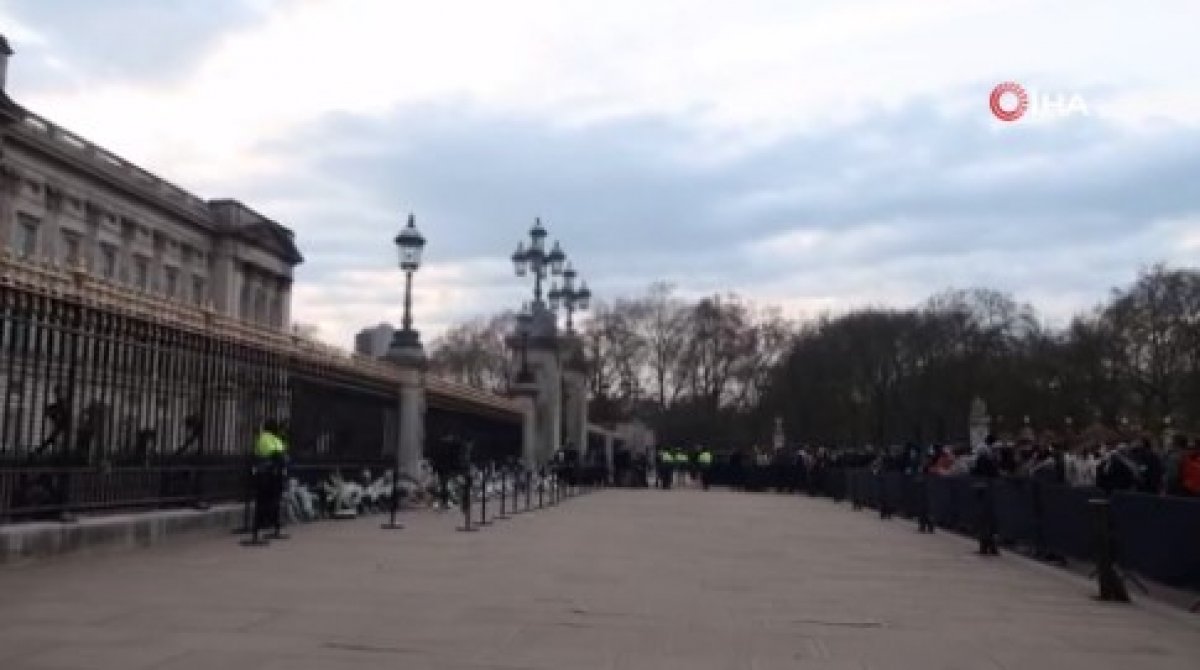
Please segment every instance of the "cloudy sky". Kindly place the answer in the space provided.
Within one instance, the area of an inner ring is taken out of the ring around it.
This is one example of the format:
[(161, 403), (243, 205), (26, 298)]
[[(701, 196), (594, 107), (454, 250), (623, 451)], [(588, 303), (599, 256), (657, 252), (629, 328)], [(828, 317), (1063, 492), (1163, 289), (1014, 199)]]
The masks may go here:
[[(530, 288), (512, 276), (507, 256), (539, 215), (601, 298), (637, 293), (654, 280), (668, 280), (689, 296), (730, 289), (798, 316), (868, 304), (908, 305), (946, 286), (991, 286), (1035, 303), (1053, 320), (1090, 307), (1149, 263), (1195, 264), (1200, 247), (1200, 9), (1196, 0), (741, 0), (478, 0), (0, 0), (0, 27), (18, 53), (9, 64), (9, 93), (27, 107), (206, 197), (235, 197), (296, 230), (307, 261), (299, 273), (293, 316), (343, 345), (358, 326), (398, 318), (401, 286), (389, 242), (411, 209), (429, 242), (414, 301), (418, 324), (428, 335), (464, 318), (518, 305)], [(1030, 112), (1012, 124), (992, 117), (987, 100), (994, 85), (1011, 80), (1054, 101), (1080, 101), (1066, 114)]]

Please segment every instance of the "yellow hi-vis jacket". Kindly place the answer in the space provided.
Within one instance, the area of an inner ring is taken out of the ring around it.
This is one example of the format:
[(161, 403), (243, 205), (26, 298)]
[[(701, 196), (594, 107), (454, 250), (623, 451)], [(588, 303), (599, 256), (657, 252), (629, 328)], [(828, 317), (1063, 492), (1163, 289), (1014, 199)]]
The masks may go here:
[(278, 455), (282, 455), (285, 451), (285, 446), (283, 440), (275, 434), (264, 430), (259, 435), (255, 444), (255, 456), (262, 458), (270, 458)]

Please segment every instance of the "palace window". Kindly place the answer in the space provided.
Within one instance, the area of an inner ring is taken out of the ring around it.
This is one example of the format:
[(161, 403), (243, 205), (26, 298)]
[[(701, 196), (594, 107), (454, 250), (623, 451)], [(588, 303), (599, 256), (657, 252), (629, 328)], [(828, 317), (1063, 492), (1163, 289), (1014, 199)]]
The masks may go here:
[(206, 282), (204, 277), (196, 275), (192, 279), (192, 298), (196, 305), (203, 305), (206, 298)]
[(111, 280), (115, 278), (117, 266), (117, 249), (113, 244), (103, 243), (99, 247), (99, 268), (100, 274), (103, 278)]
[(61, 253), (61, 262), (68, 267), (73, 267), (81, 263), (81, 257), (80, 253), (81, 241), (79, 234), (71, 231), (62, 231), (62, 237), (63, 243)]
[(260, 288), (255, 290), (254, 296), (253, 317), (254, 322), (261, 325), (265, 322), (266, 312), (266, 308), (265, 291)]
[(135, 256), (134, 261), (134, 270), (133, 283), (135, 287), (144, 290), (149, 289), (149, 262), (147, 258), (143, 256)]
[(38, 239), (38, 233), (40, 225), (40, 221), (37, 217), (23, 213), (18, 213), (18, 225), (15, 232), (14, 245), (14, 251), (23, 258), (31, 258), (37, 253)]
[(178, 276), (179, 272), (177, 268), (167, 266), (164, 270), (164, 289), (165, 295), (169, 298), (175, 298), (178, 290)]

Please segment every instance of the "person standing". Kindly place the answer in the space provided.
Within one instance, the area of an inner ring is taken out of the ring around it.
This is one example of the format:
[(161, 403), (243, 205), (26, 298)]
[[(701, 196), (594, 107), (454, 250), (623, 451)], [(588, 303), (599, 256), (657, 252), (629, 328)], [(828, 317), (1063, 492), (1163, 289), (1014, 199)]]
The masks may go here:
[(255, 503), (250, 544), (264, 544), (259, 535), (260, 531), (277, 523), (280, 511), (280, 502), (281, 488), (279, 484), (280, 466), (285, 448), (279, 434), (279, 423), (273, 419), (267, 419), (263, 423), (254, 443), (254, 458), (252, 476)]
[(702, 489), (707, 491), (711, 484), (713, 460), (713, 455), (710, 449), (702, 446), (696, 458), (702, 485)]
[(675, 483), (680, 487), (683, 487), (689, 483), (691, 472), (690, 458), (686, 450), (679, 447), (674, 453), (672, 460), (674, 473), (678, 473)]
[(661, 448), (658, 454), (658, 479), (660, 488), (664, 490), (670, 490), (673, 476), (674, 456), (669, 448)]

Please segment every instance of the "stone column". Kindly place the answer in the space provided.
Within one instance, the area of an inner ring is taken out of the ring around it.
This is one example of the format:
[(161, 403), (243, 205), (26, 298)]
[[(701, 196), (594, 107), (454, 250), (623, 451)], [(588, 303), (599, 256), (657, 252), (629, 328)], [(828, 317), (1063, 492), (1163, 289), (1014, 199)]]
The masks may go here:
[[(21, 183), (21, 177), (18, 171), (8, 163), (3, 154), (3, 148), (0, 144), (0, 250), (9, 250), (13, 234), (12, 229), (16, 225), (15, 202), (19, 194)], [(4, 142), (3, 135), (0, 135), (0, 142)]]
[(553, 348), (531, 347), (528, 353), (530, 367), (533, 372), (537, 389), (536, 402), (536, 445), (535, 450), (537, 461), (542, 464), (561, 448), (562, 424), (562, 377), (557, 353)]
[(134, 250), (137, 234), (137, 223), (126, 217), (120, 217), (121, 242), (117, 252), (117, 281), (131, 286), (135, 280), (135, 270), (133, 266)]
[(567, 396), (568, 400), (564, 405), (566, 431), (566, 441), (574, 444), (581, 454), (586, 453), (588, 447), (587, 430), (588, 421), (587, 416), (587, 384), (586, 373), (577, 369), (567, 369), (563, 371), (564, 385), (568, 390)]
[(42, 256), (48, 259), (56, 266), (65, 267), (62, 251), (64, 246), (62, 231), (61, 219), (65, 195), (59, 187), (48, 184), (43, 184), (43, 215), (39, 231), (39, 244), (42, 248)]
[(424, 386), (421, 371), (415, 367), (402, 368), (398, 399), (398, 410), (399, 424), (397, 454), (397, 472), (417, 479), (420, 473), (420, 462), (423, 456), (424, 400)]
[(290, 327), (291, 321), (291, 290), (292, 280), (287, 278), (280, 278), (279, 283), (280, 315), (280, 322), (279, 327), (286, 330)]
[(211, 259), (209, 273), (209, 295), (217, 312), (226, 316), (237, 316), (241, 287), (238, 264), (234, 256), (233, 242), (226, 239), (216, 239), (211, 252)]
[(425, 390), (423, 374), (426, 361), (424, 351), (419, 341), (409, 342), (394, 339), (385, 359), (397, 367), (400, 374), (400, 382), (398, 390), (398, 410), (399, 426), (396, 453), (397, 476), (407, 475), (416, 479), (420, 473), (419, 466), (423, 453), (425, 401)]
[(522, 414), (521, 445), (521, 459), (526, 467), (533, 468), (537, 466), (537, 433), (535, 396), (536, 391), (526, 392), (518, 391), (512, 397), (520, 405)]

